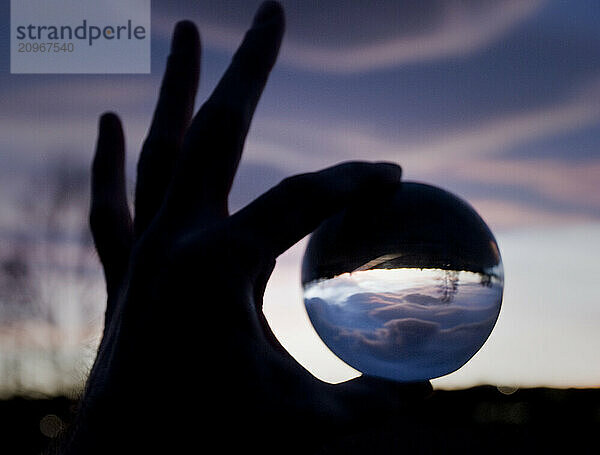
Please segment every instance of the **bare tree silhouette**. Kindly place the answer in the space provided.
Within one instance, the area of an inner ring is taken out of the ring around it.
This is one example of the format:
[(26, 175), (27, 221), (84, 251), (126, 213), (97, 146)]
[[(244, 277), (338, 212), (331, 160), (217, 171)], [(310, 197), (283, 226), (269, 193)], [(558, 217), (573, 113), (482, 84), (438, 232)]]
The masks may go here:
[(101, 273), (95, 262), (91, 239), (87, 227), (88, 169), (67, 156), (63, 156), (49, 166), (45, 175), (30, 182), (18, 201), (21, 231), (12, 233), (10, 238), (0, 250), (0, 334), (2, 341), (0, 348), (0, 391), (4, 394), (28, 394), (42, 391), (50, 393), (77, 388), (83, 382), (89, 360), (94, 352), (101, 315)]
[(437, 278), (440, 282), (439, 287), (441, 295), (440, 301), (446, 303), (451, 303), (458, 291), (459, 279), (459, 271), (453, 270), (442, 270), (441, 275)]

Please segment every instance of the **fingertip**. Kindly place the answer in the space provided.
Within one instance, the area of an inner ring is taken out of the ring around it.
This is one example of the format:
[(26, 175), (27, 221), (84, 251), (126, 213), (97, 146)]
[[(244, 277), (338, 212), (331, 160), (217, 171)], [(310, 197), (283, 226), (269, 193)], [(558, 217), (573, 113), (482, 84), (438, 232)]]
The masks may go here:
[(113, 112), (104, 112), (99, 119), (99, 128), (93, 164), (94, 164), (93, 171), (98, 172), (108, 165), (109, 167), (114, 160), (123, 161), (125, 150), (124, 152), (125, 144), (124, 133), (121, 121), (117, 114)]
[(195, 47), (199, 46), (200, 38), (199, 32), (196, 26), (192, 21), (187, 20), (183, 20), (176, 23), (174, 29), (171, 44), (171, 52), (176, 52), (182, 49), (185, 49), (191, 46)]
[(377, 162), (373, 164), (378, 167), (381, 171), (387, 180), (391, 183), (400, 183), (402, 176), (402, 168), (397, 164), (393, 162), (381, 161), (383, 162)]
[(111, 111), (107, 111), (101, 115), (99, 121), (99, 125), (100, 129), (103, 129), (121, 125), (120, 119), (117, 114)]
[(183, 34), (189, 33), (193, 33), (197, 31), (196, 25), (190, 20), (185, 19), (179, 21), (175, 24), (174, 33), (174, 38), (179, 36), (183, 36)]
[(282, 5), (276, 1), (269, 0), (262, 3), (255, 15), (252, 25), (253, 28), (260, 27), (271, 23), (284, 21), (284, 11)]
[(402, 170), (400, 166), (392, 162), (376, 162), (354, 161), (348, 161), (323, 170), (317, 173), (325, 177), (326, 183), (336, 180), (350, 182), (349, 188), (352, 192), (360, 192), (373, 190), (377, 191), (378, 188), (393, 186), (397, 185), (401, 180), (402, 174)]
[(118, 149), (115, 151), (120, 151), (124, 146), (124, 133), (121, 121), (117, 114), (109, 111), (102, 114), (99, 120), (98, 147), (97, 152), (103, 152), (112, 149)]

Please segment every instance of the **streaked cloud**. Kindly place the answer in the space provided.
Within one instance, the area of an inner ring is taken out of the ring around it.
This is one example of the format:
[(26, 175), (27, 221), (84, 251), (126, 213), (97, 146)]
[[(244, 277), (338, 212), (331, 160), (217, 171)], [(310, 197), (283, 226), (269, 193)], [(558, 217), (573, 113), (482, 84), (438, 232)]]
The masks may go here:
[[(320, 2), (318, 9), (309, 3), (281, 1), (288, 12), (288, 36), (282, 47), (281, 63), (303, 70), (334, 73), (353, 73), (385, 69), (400, 65), (452, 57), (462, 57), (482, 49), (501, 38), (519, 24), (532, 17), (545, 4), (544, 0), (505, 0), (493, 2), (447, 2), (439, 1), (409, 2), (387, 1), (378, 3), (376, 9), (369, 4), (329, 2)], [(237, 47), (253, 13), (254, 4), (248, 1), (245, 5), (229, 3), (228, 9), (237, 8), (237, 12), (228, 21), (225, 14), (216, 14), (225, 7), (207, 2), (203, 5), (183, 2), (180, 11), (184, 10), (198, 22), (205, 46), (231, 51)], [(152, 32), (165, 39), (170, 36), (176, 19), (168, 14), (154, 19)], [(248, 23), (240, 20), (246, 12)]]
[(583, 212), (568, 212), (556, 210), (551, 210), (539, 207), (534, 204), (530, 204), (508, 199), (480, 198), (476, 197), (469, 197), (469, 202), (479, 213), (494, 232), (517, 229), (525, 227), (532, 228), (539, 227), (568, 225), (595, 222), (599, 217)]
[(340, 49), (307, 46), (293, 42), (284, 47), (283, 60), (296, 67), (310, 70), (340, 73), (352, 73), (377, 70), (400, 65), (451, 57), (465, 56), (484, 48), (501, 37), (522, 21), (532, 16), (544, 2), (535, 0), (533, 1), (520, 1), (488, 2), (482, 9), (473, 3), (469, 4), (453, 3), (456, 8), (447, 8), (435, 28), (424, 32), (360, 45), (353, 45)]
[(584, 204), (598, 209), (600, 214), (600, 195), (598, 190), (600, 179), (600, 159), (589, 162), (562, 163), (555, 160), (518, 160), (514, 161), (500, 160), (494, 160), (487, 162), (483, 160), (478, 160), (467, 168), (459, 166), (449, 171), (450, 175), (460, 179), (483, 182), (490, 184), (501, 183), (505, 185), (513, 185), (534, 190), (540, 194), (556, 201), (575, 206)]
[[(507, 275), (506, 304), (494, 337), (466, 367), (440, 384), (474, 384), (479, 381), (564, 385), (594, 385), (598, 374), (598, 318), (595, 277), (600, 213), (600, 155), (596, 150), (600, 140), (600, 67), (596, 58), (600, 36), (596, 18), (588, 13), (593, 3), (522, 0), (449, 2), (444, 0), (360, 2), (308, 2), (284, 0), (289, 26), (281, 56), (259, 106), (232, 195), (235, 210), (288, 175), (322, 168), (346, 160), (390, 160), (402, 163), (406, 179), (422, 180), (448, 188), (469, 200), (493, 228), (505, 260)], [(209, 92), (240, 41), (260, 0), (178, 0), (153, 3), (153, 74), (144, 77), (64, 76), (17, 77), (7, 73), (0, 75), (0, 147), (2, 151), (0, 206), (0, 247), (13, 246), (30, 253), (39, 225), (23, 222), (27, 210), (22, 200), (47, 192), (43, 170), (66, 155), (87, 169), (93, 153), (98, 115), (109, 108), (120, 113), (126, 127), (130, 180), (135, 176), (135, 160), (150, 120), (174, 22), (187, 17), (198, 23), (205, 45), (201, 97)], [(328, 351), (311, 347), (311, 329), (301, 299), (298, 268), (303, 245), (277, 261), (286, 271), (274, 276), (265, 300), (279, 338), (294, 341), (287, 347), (308, 365), (320, 362), (320, 377), (342, 379), (330, 366), (339, 360)], [(29, 364), (39, 390), (58, 378), (37, 373), (52, 370), (45, 353), (37, 353)], [(71, 245), (55, 242), (45, 247), (58, 261), (45, 263), (44, 270), (67, 270)], [(38, 347), (47, 335), (51, 348), (60, 344), (60, 333), (49, 333), (45, 327), (26, 324), (13, 329), (31, 332)], [(14, 351), (12, 328), (0, 325), (1, 356)], [(19, 246), (15, 231), (30, 239)], [(1, 26), (8, 31), (8, 15)]]
[[(301, 119), (279, 118), (259, 118), (250, 139), (245, 157), (246, 162), (278, 164), (287, 173), (314, 170), (346, 160), (386, 160), (399, 163), (403, 166), (405, 178), (411, 180), (423, 180), (451, 186), (457, 182), (478, 184), (490, 188), (485, 196), (474, 190), (462, 196), (477, 202), (487, 220), (493, 219), (494, 225), (507, 227), (513, 223), (525, 225), (552, 222), (596, 220), (600, 213), (600, 194), (597, 190), (600, 179), (600, 159), (570, 161), (553, 157), (543, 158), (543, 150), (530, 159), (526, 155), (507, 157), (507, 152), (515, 148), (535, 147), (537, 142), (576, 133), (588, 127), (600, 124), (600, 108), (597, 84), (586, 83), (583, 88), (576, 87), (571, 94), (550, 105), (532, 107), (507, 114), (492, 116), (477, 122), (445, 130), (433, 130), (421, 137), (404, 137), (398, 132), (387, 134), (376, 133), (366, 121), (347, 125)], [(493, 188), (498, 185), (515, 189), (511, 194), (499, 192), (493, 194)], [(568, 157), (569, 151), (565, 150), (564, 155)], [(548, 203), (540, 205), (541, 199)]]
[(8, 84), (0, 87), (0, 95), (3, 101), (0, 107), (0, 111), (13, 118), (23, 116), (27, 117), (37, 112), (59, 116), (56, 112), (57, 104), (61, 110), (61, 115), (69, 115), (74, 112), (92, 111), (102, 107), (129, 111), (133, 109), (137, 110), (148, 102), (153, 102), (159, 86), (157, 79), (136, 77), (115, 79), (110, 77), (94, 76), (89, 76), (92, 80), (88, 78), (79, 76), (73, 76), (67, 81), (53, 77), (49, 80), (35, 80), (27, 84), (23, 83)]
[[(596, 190), (600, 175), (600, 160), (573, 161), (544, 158), (542, 152), (530, 159), (525, 156), (507, 156), (507, 151), (539, 141), (576, 133), (584, 128), (600, 124), (599, 78), (592, 78), (551, 105), (533, 106), (509, 114), (491, 115), (480, 121), (444, 129), (431, 129), (427, 135), (403, 135), (401, 130), (377, 133), (365, 118), (361, 122), (343, 123), (334, 119), (311, 119), (309, 113), (300, 117), (285, 115), (278, 118), (258, 115), (250, 134), (242, 166), (244, 190), (234, 205), (240, 207), (288, 174), (314, 170), (346, 160), (390, 160), (402, 164), (407, 179), (425, 180), (446, 185), (455, 182), (470, 182), (488, 186), (501, 185), (522, 189), (557, 203), (555, 208), (542, 207), (536, 202), (520, 200), (517, 193), (484, 197), (476, 193), (462, 195), (478, 203), (487, 219), (495, 220), (494, 225), (507, 227), (513, 222), (545, 222), (567, 220), (579, 221), (593, 219), (592, 212), (600, 213), (600, 197)], [(131, 170), (148, 126), (158, 81), (125, 80), (117, 84), (101, 79), (88, 100), (89, 86), (82, 80), (64, 84), (54, 80), (46, 91), (42, 85), (26, 86), (7, 93), (6, 103), (0, 108), (5, 118), (2, 127), (7, 133), (0, 140), (3, 149), (13, 151), (5, 157), (5, 167), (11, 168), (10, 161), (44, 163), (39, 159), (69, 153), (90, 162), (94, 147), (98, 114), (114, 106), (122, 114), (126, 129)], [(62, 108), (60, 116), (46, 115), (57, 106), (58, 99)], [(274, 178), (266, 180), (259, 175), (267, 168)], [(573, 204), (575, 210), (563, 211), (560, 205)], [(65, 122), (77, 127), (63, 129)]]

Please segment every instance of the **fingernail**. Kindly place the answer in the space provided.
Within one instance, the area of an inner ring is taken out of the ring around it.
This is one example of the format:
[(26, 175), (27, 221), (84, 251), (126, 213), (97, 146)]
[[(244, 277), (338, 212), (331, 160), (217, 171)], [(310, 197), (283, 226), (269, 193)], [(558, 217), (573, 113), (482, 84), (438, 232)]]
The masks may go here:
[(282, 15), (282, 7), (278, 2), (274, 1), (264, 1), (255, 15), (253, 22), (252, 27), (258, 27), (266, 24), (270, 22), (275, 18)]

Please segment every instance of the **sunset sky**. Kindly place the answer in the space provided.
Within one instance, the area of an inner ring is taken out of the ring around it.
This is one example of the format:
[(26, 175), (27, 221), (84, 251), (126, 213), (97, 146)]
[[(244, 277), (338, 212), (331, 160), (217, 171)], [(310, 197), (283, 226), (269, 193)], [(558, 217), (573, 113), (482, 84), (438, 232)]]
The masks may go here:
[[(403, 166), (405, 180), (423, 181), (450, 190), (471, 203), (485, 219), (496, 236), (504, 262), (506, 282), (504, 302), (496, 328), (482, 350), (463, 369), (433, 382), (438, 387), (462, 387), (482, 383), (534, 386), (599, 386), (600, 377), (600, 314), (598, 278), (600, 251), (600, 4), (594, 0), (571, 2), (545, 0), (451, 1), (282, 1), (287, 14), (287, 31), (281, 54), (259, 105), (231, 197), (231, 207), (235, 211), (285, 177), (352, 159), (395, 161)], [(11, 75), (9, 69), (9, 1), (3, 0), (0, 5), (0, 249), (2, 255), (17, 238), (36, 242), (36, 223), (23, 224), (22, 205), (28, 192), (38, 191), (49, 168), (62, 159), (78, 169), (86, 169), (92, 158), (98, 115), (107, 110), (117, 111), (125, 124), (131, 184), (138, 152), (152, 114), (174, 24), (185, 17), (198, 23), (203, 43), (202, 73), (198, 105), (206, 98), (220, 77), (260, 1), (180, 0), (152, 3), (152, 73), (148, 75)], [(299, 268), (306, 239), (281, 256), (265, 297), (265, 311), (276, 333), (291, 353), (317, 377), (336, 382), (357, 374), (325, 350), (311, 328), (302, 303)], [(56, 244), (56, 248), (69, 248), (69, 237)], [(100, 268), (89, 266), (100, 277)]]

